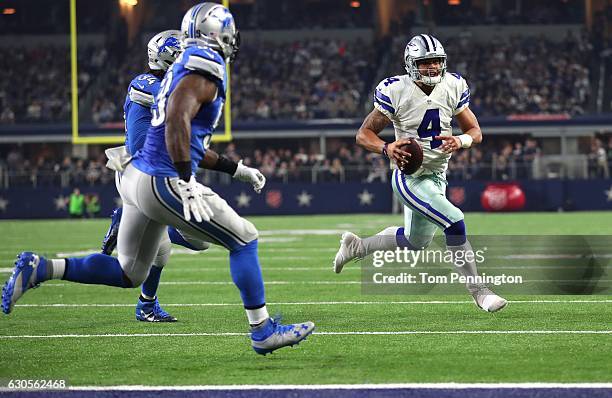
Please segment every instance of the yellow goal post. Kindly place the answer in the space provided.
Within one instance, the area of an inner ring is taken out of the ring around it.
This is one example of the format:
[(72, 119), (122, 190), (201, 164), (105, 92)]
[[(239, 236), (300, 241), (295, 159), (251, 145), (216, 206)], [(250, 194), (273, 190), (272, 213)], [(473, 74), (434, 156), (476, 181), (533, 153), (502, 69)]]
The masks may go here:
[[(72, 144), (119, 144), (125, 142), (125, 135), (123, 132), (118, 135), (80, 135), (79, 130), (78, 85), (77, 45), (77, 21), (76, 14), (77, 0), (70, 0), (70, 50), (71, 72), (71, 112)], [(213, 134), (212, 142), (228, 142), (232, 140), (231, 125), (231, 98), (230, 75), (229, 65), (226, 65), (228, 80), (226, 95), (226, 100), (224, 106), (224, 130), (223, 134)], [(229, 9), (229, 0), (223, 0), (222, 4)]]

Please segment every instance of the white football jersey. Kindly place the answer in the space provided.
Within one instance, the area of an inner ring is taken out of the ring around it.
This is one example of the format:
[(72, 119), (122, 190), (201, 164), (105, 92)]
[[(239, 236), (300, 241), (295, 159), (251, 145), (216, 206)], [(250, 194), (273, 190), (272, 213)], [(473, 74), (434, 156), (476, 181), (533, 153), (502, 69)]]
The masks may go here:
[[(433, 136), (452, 136), (451, 119), (470, 105), (470, 91), (466, 81), (460, 75), (447, 72), (440, 83), (436, 84), (430, 95), (426, 95), (408, 75), (395, 76), (385, 79), (379, 83), (375, 90), (374, 103), (375, 108), (384, 114), (393, 122), (396, 140), (402, 138), (409, 138), (414, 139), (422, 146), (424, 157), (422, 167), (414, 175), (438, 173), (445, 174), (451, 154), (445, 154), (439, 149), (442, 144), (442, 140), (434, 140)], [(397, 168), (396, 164), (392, 161), (391, 168)]]

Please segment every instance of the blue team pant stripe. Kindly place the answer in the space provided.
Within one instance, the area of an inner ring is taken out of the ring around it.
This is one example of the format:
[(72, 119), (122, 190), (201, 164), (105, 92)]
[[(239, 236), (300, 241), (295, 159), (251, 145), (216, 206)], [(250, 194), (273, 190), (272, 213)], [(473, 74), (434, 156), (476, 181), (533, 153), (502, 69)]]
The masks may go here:
[(383, 94), (380, 90), (376, 89), (375, 92), (375, 96), (382, 101), (384, 101), (388, 103), (390, 105), (392, 105), (392, 101), (391, 101), (390, 97), (387, 96)]
[(399, 194), (407, 206), (408, 206), (419, 213), (423, 215), (438, 226), (442, 227), (441, 223), (432, 217), (425, 211), (421, 208), (416, 205), (403, 191), (401, 185), (399, 181), (399, 172), (396, 170), (394, 170), (392, 178), (392, 183), (395, 188), (395, 192)]
[(194, 220), (187, 222), (183, 217), (183, 204), (168, 189), (165, 182), (166, 178), (158, 177), (153, 177), (154, 181), (155, 187), (160, 196), (160, 202), (171, 209), (175, 214), (185, 222), (197, 230), (202, 232), (229, 249), (237, 248), (243, 245), (225, 232), (211, 223), (203, 221), (198, 223)]
[(437, 225), (444, 229), (451, 225), (453, 223), (442, 214), (436, 210), (429, 204), (421, 200), (413, 193), (409, 190), (400, 171), (396, 169), (393, 174), (393, 180), (396, 190), (408, 205), (415, 210), (426, 217)]
[(391, 106), (381, 101), (377, 98), (375, 97), (374, 99), (376, 103), (377, 103), (384, 109), (393, 114), (395, 114), (395, 109)]
[[(416, 201), (421, 205), (425, 207), (432, 213), (450, 225), (453, 222), (445, 216), (445, 215), (438, 211), (429, 204), (422, 200), (418, 198), (418, 196), (410, 191), (404, 178), (400, 178), (401, 183), (402, 182), (406, 192)], [(398, 170), (398, 174), (402, 174), (399, 172)]]
[[(243, 239), (236, 233), (230, 229), (219, 223), (213, 218), (209, 222), (210, 224), (234, 239), (235, 241), (240, 242), (244, 245), (251, 243)], [(174, 197), (177, 200), (182, 203), (180, 196), (176, 190), (172, 186), (170, 182), (170, 178), (165, 178), (166, 187)]]

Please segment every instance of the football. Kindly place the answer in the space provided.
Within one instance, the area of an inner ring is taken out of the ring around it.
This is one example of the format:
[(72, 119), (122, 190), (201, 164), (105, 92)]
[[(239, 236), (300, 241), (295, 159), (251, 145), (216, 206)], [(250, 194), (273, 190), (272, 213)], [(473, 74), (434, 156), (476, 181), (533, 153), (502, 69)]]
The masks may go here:
[(412, 139), (410, 144), (405, 144), (399, 147), (400, 149), (411, 154), (411, 157), (405, 158), (403, 162), (398, 162), (398, 168), (405, 174), (410, 175), (416, 172), (421, 166), (423, 162), (423, 152), (421, 147), (416, 140)]

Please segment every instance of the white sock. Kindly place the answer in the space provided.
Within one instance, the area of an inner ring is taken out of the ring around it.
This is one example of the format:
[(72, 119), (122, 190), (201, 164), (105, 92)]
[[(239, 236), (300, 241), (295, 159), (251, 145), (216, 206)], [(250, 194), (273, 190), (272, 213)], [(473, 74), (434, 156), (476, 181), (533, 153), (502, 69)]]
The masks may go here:
[(398, 247), (397, 245), (396, 236), (397, 232), (400, 227), (394, 226), (386, 228), (382, 231), (373, 236), (361, 239), (361, 243), (365, 253), (361, 256), (364, 257), (377, 251), (382, 250), (394, 250)]
[(62, 279), (64, 275), (66, 263), (66, 259), (52, 259), (48, 260), (47, 267), (47, 273), (48, 279)]
[(267, 307), (264, 305), (263, 307), (256, 309), (246, 309), (246, 311), (248, 319), (250, 325), (258, 325), (262, 323), (264, 321), (269, 318), (269, 313), (268, 315)]
[[(454, 269), (463, 276), (468, 277), (473, 277), (478, 276), (478, 273), (475, 261), (466, 261), (465, 253), (464, 255), (458, 257), (463, 260), (459, 263), (455, 263)], [(466, 240), (464, 244), (457, 246), (448, 246), (447, 244), (447, 249), (455, 252), (459, 251), (468, 252), (473, 252), (470, 242)], [(483, 286), (482, 284), (475, 284), (467, 283), (466, 285), (467, 289), (471, 291), (479, 288)], [(473, 255), (469, 257), (473, 257)]]

